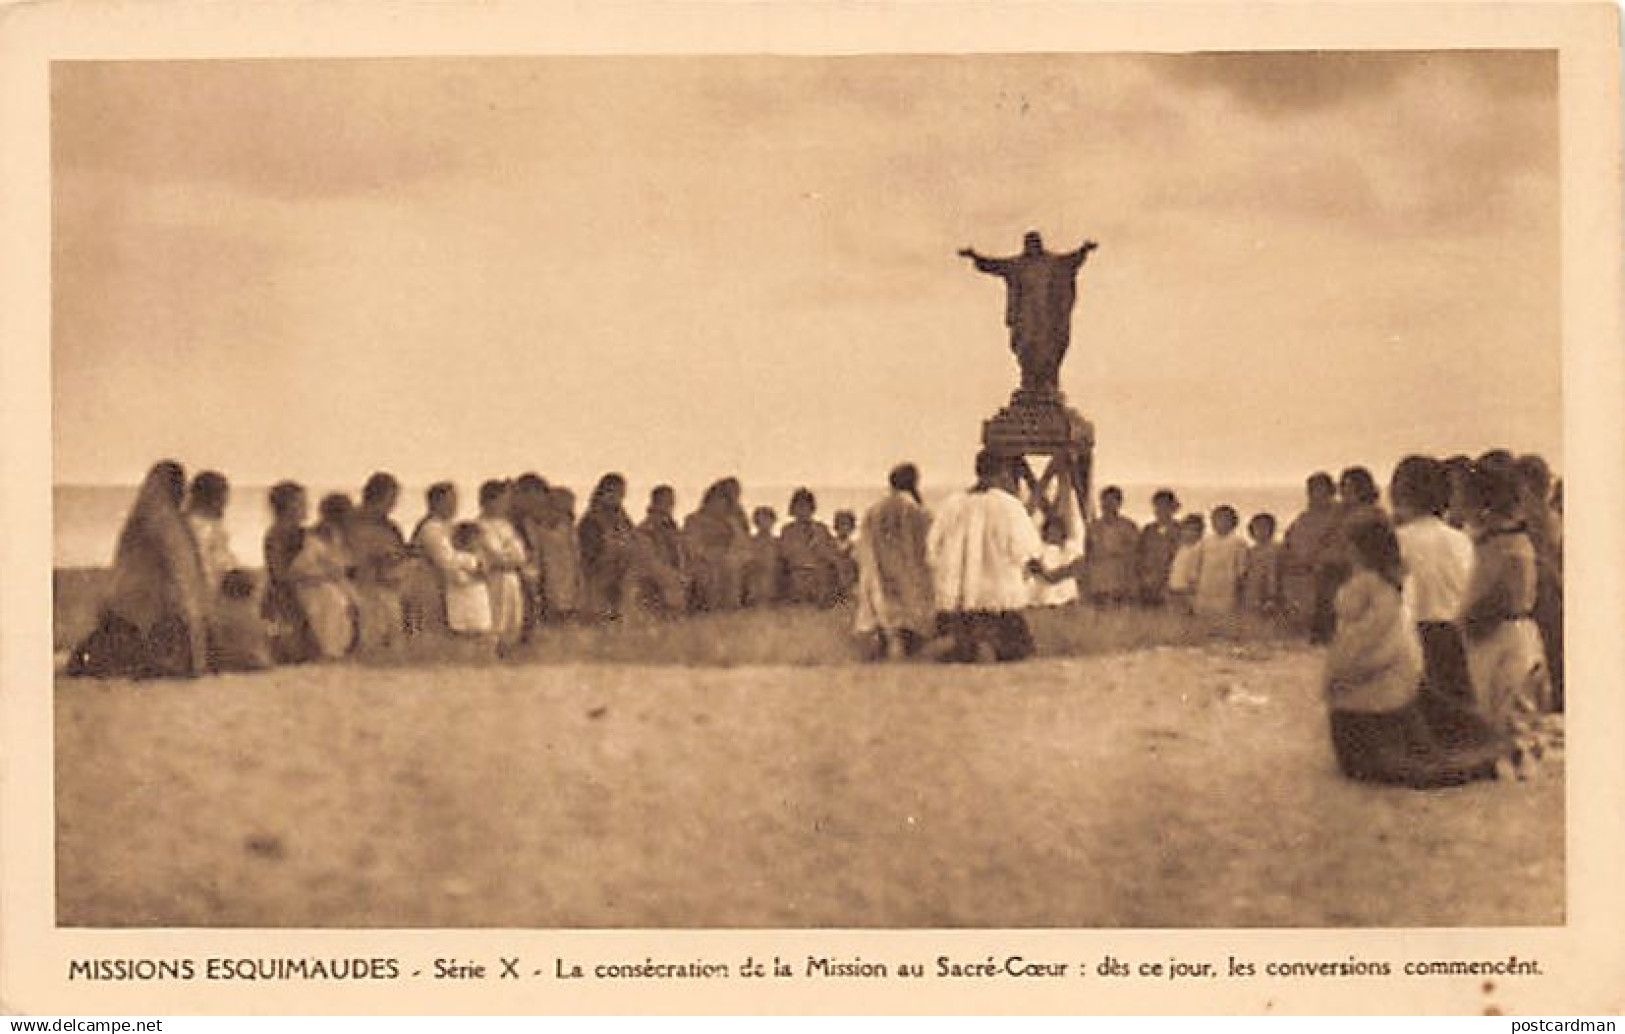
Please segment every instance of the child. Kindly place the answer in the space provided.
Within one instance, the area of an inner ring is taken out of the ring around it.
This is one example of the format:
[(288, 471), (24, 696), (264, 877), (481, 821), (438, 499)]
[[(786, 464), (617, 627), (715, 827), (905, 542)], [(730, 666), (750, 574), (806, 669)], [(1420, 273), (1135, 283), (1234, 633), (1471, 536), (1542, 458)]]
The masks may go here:
[(785, 599), (787, 603), (826, 606), (833, 602), (837, 589), (837, 542), (827, 526), (814, 519), (817, 504), (815, 496), (807, 488), (798, 488), (792, 496), (789, 507), (792, 520), (780, 534), (779, 545), (786, 573)]
[(1403, 569), (1397, 537), (1384, 519), (1366, 519), (1347, 529), (1346, 540), (1353, 571), (1334, 597), (1335, 629), (1325, 662), (1324, 686), (1329, 706), (1330, 736), (1340, 769), (1351, 779), (1426, 788), (1495, 776), (1494, 750), (1454, 751), (1441, 746), (1430, 733), (1416, 703), (1424, 666), (1422, 648), (1402, 598)]
[(1220, 505), (1211, 512), (1212, 534), (1201, 542), (1193, 604), (1196, 613), (1210, 615), (1227, 615), (1235, 611), (1247, 561), (1247, 542), (1235, 533), (1238, 525), (1238, 515), (1232, 506)]
[(482, 484), (479, 495), (481, 514), (478, 524), (481, 531), (480, 548), (491, 604), (491, 627), (500, 648), (508, 648), (517, 643), (523, 634), (524, 596), (521, 573), (528, 562), (523, 545), (509, 518), (511, 493), (509, 482), (491, 479)]
[(493, 628), (491, 601), (481, 554), (482, 530), (479, 524), (465, 521), (455, 525), (451, 538), (452, 552), (448, 558), (449, 566), (442, 571), (445, 583), (447, 623), (452, 632), (465, 636), (482, 639), (490, 635)]
[(354, 508), (348, 497), (336, 492), (323, 498), (318, 508), (320, 520), (303, 538), (303, 543), (291, 567), (296, 596), (305, 615), (319, 655), (327, 660), (342, 657), (354, 648), (357, 632), (357, 598), (350, 577), (351, 559), (344, 531)]
[(755, 532), (749, 543), (750, 552), (745, 567), (745, 605), (751, 607), (765, 606), (777, 601), (784, 572), (779, 541), (774, 532), (777, 522), (777, 515), (771, 507), (759, 506), (752, 512), (752, 522)]
[(1139, 531), (1133, 521), (1121, 515), (1122, 490), (1115, 486), (1108, 486), (1099, 495), (1101, 516), (1088, 524), (1086, 538), (1085, 581), (1091, 601), (1098, 607), (1116, 606), (1131, 603), (1136, 593)]
[(851, 598), (858, 579), (858, 569), (855, 534), (857, 522), (853, 511), (846, 509), (836, 510), (833, 519), (833, 528), (835, 536), (834, 595), (837, 600), (843, 601)]
[(220, 592), (210, 624), (209, 647), (211, 667), (217, 672), (262, 670), (272, 666), (270, 623), (261, 615), (253, 577), (249, 572), (237, 569), (226, 572), (221, 580)]
[(1353, 526), (1375, 519), (1386, 519), (1378, 505), (1380, 494), (1369, 470), (1361, 465), (1344, 469), (1338, 479), (1335, 523), (1318, 555), (1314, 575), (1315, 597), (1310, 622), (1310, 640), (1312, 644), (1328, 643), (1335, 629), (1335, 594), (1351, 570), (1347, 532)]
[(230, 494), (229, 484), (224, 475), (216, 471), (206, 470), (197, 474), (190, 483), (186, 520), (196, 546), (211, 600), (219, 593), (224, 574), (239, 567), (229, 544), (229, 537), (224, 521), (224, 513)]
[(1246, 610), (1262, 614), (1274, 614), (1281, 608), (1281, 583), (1280, 572), (1281, 546), (1275, 541), (1276, 521), (1271, 513), (1258, 513), (1251, 518), (1248, 525), (1248, 534), (1253, 543), (1246, 556), (1243, 597)]
[(1200, 548), (1205, 531), (1205, 520), (1200, 514), (1188, 514), (1180, 523), (1179, 545), (1170, 564), (1165, 598), (1177, 611), (1189, 614), (1193, 609), (1193, 599), (1198, 579), (1200, 559)]
[(299, 602), (293, 572), (293, 564), (303, 547), (306, 534), (304, 527), (308, 506), (305, 488), (296, 482), (284, 481), (274, 485), (268, 494), (274, 521), (263, 538), (266, 584), (261, 603), (261, 613), (271, 624), (273, 655), (279, 663), (299, 663), (312, 659), (316, 653), (316, 645), (305, 613)]
[(1044, 520), (1041, 532), (1044, 548), (1040, 556), (1041, 572), (1036, 572), (1032, 584), (1034, 607), (1056, 607), (1071, 604), (1079, 598), (1078, 575), (1084, 567), (1083, 558), (1070, 537), (1067, 519), (1059, 514), (1052, 514)]
[(1154, 520), (1146, 525), (1140, 533), (1136, 552), (1136, 566), (1141, 604), (1148, 607), (1160, 607), (1165, 604), (1171, 566), (1180, 544), (1180, 525), (1176, 518), (1181, 505), (1174, 492), (1168, 489), (1159, 489), (1153, 494), (1152, 501)]

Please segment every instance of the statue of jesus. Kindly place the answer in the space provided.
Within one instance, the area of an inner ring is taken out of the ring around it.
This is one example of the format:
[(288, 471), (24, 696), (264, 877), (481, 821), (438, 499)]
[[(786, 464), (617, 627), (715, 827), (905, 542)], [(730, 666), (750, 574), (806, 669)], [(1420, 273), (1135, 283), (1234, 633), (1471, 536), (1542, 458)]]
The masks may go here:
[(1022, 390), (1050, 396), (1059, 393), (1059, 370), (1069, 344), (1071, 313), (1075, 301), (1077, 272), (1091, 251), (1098, 246), (1095, 241), (1085, 241), (1077, 251), (1061, 254), (1045, 252), (1040, 234), (1032, 230), (1025, 234), (1022, 254), (1008, 258), (988, 258), (967, 247), (958, 254), (971, 259), (979, 271), (1000, 277), (1006, 282), (1007, 296), (1005, 323), (1010, 329), (1010, 346), (1020, 363)]

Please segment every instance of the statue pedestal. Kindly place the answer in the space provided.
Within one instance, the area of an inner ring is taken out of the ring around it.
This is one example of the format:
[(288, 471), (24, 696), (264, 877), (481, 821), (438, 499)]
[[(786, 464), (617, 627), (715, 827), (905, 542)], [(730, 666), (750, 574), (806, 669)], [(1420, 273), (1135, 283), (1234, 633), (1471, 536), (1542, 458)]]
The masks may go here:
[(1059, 392), (1037, 392), (1018, 389), (1013, 395), (1010, 403), (983, 424), (982, 442), (985, 447), (1001, 452), (1012, 450), (1011, 455), (1081, 446), (1088, 448), (1093, 445), (1093, 425), (1067, 404), (1064, 395)]
[[(1066, 514), (1069, 509), (1065, 504), (1069, 493), (1076, 498), (1078, 514), (1085, 520), (1092, 519), (1091, 479), (1094, 426), (1069, 405), (1060, 390), (1020, 389), (1014, 393), (1009, 404), (983, 423), (982, 446), (999, 455), (1024, 461), (1018, 465), (1018, 474), (1029, 492), (1029, 504), (1049, 514)], [(1042, 473), (1035, 476), (1027, 458), (1037, 456), (1046, 458)]]

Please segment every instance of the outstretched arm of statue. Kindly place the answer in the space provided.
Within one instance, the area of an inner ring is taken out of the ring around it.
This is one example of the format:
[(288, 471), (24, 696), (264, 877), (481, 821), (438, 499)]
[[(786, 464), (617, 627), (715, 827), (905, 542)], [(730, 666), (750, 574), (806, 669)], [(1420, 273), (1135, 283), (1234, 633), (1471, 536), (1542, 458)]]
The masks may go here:
[(971, 248), (967, 247), (960, 250), (958, 254), (963, 257), (970, 258), (977, 269), (982, 272), (997, 275), (1003, 275), (1008, 267), (1008, 260), (995, 259), (980, 255)]
[(1098, 248), (1098, 243), (1092, 240), (1085, 240), (1077, 251), (1071, 254), (1080, 265), (1087, 257), (1089, 253)]

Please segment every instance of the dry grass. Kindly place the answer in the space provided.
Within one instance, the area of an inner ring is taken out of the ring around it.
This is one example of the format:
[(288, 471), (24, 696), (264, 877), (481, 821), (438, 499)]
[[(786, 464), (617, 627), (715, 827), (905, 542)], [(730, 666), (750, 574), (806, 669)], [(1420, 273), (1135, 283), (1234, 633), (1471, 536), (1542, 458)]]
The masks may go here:
[[(826, 610), (784, 607), (667, 619), (639, 618), (613, 624), (559, 626), (542, 630), (533, 642), (516, 650), (509, 660), (527, 663), (567, 664), (586, 663), (728, 667), (760, 665), (813, 666), (854, 663), (866, 658), (866, 644), (851, 634), (852, 612), (847, 606)], [(1161, 646), (1195, 646), (1216, 642), (1281, 642), (1290, 634), (1274, 622), (1247, 616), (1227, 620), (1136, 609), (1100, 610), (1077, 606), (1029, 612), (1029, 621), (1041, 656), (1088, 656)], [(78, 569), (57, 572), (55, 600), (55, 647), (66, 650), (93, 628), (104, 572)], [(444, 637), (428, 637), (405, 643), (398, 649), (362, 659), (358, 663), (383, 666), (428, 666), (497, 663), (493, 649)]]

